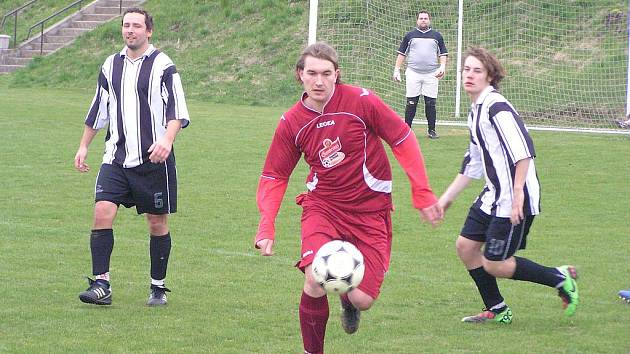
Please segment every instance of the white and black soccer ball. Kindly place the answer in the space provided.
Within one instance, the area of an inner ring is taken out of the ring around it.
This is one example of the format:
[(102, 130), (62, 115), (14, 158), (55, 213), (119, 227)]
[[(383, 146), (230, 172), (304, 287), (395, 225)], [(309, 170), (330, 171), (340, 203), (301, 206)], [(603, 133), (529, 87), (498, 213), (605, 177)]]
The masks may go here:
[(312, 265), (312, 273), (316, 281), (325, 289), (327, 293), (342, 294), (347, 292), (358, 286), (362, 281), (365, 269), (363, 255), (352, 243), (339, 240), (334, 240), (325, 244), (319, 249), (314, 258)]

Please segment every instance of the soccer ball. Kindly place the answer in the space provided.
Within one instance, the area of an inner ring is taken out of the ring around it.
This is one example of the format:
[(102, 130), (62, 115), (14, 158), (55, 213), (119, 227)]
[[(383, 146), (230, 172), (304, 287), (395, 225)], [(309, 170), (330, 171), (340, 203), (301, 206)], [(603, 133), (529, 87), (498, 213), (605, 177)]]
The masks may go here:
[(365, 268), (363, 256), (359, 250), (352, 244), (348, 242), (339, 240), (334, 240), (325, 244), (319, 249), (314, 258), (312, 265), (312, 273), (315, 279), (328, 293), (343, 294), (351, 290), (359, 285), (363, 278)]

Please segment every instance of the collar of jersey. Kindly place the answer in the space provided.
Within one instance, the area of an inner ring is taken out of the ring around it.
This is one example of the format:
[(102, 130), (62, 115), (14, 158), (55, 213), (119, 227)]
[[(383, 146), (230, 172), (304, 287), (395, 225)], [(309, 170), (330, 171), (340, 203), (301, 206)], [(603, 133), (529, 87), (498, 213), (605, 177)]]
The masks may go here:
[[(155, 51), (155, 47), (151, 44), (150, 44), (146, 51), (138, 58), (143, 58), (143, 59), (149, 56)], [(126, 54), (128, 47), (126, 46), (120, 51), (119, 55), (124, 58), (125, 56), (126, 58)]]
[(306, 91), (304, 91), (300, 100), (303, 107), (310, 111), (315, 112), (319, 114), (323, 114), (326, 108), (327, 104), (331, 101), (335, 94), (337, 87), (340, 84), (335, 83), (333, 87), (333, 90), (327, 102), (323, 105), (322, 110), (322, 112), (319, 112), (307, 106), (304, 102), (308, 95), (307, 95)]
[(482, 104), (483, 102), (487, 96), (489, 94), (494, 91), (495, 91), (495, 88), (491, 85), (489, 85), (489, 86), (485, 88), (479, 96), (474, 104), (477, 105)]

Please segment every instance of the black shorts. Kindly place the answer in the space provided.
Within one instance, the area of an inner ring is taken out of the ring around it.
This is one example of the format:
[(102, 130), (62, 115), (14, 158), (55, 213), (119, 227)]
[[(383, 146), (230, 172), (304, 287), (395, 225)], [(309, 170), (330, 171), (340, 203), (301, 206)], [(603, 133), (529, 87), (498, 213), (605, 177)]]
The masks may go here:
[(460, 235), (471, 240), (481, 242), (485, 242), (484, 251), (484, 257), (489, 260), (494, 261), (501, 261), (507, 259), (515, 254), (518, 249), (525, 249), (526, 245), (527, 236), (534, 219), (533, 215), (527, 216), (519, 225), (512, 225), (509, 218), (499, 217), (488, 215), (475, 206), (472, 206), (462, 229)]
[(177, 180), (174, 154), (172, 153), (164, 163), (155, 164), (150, 162), (131, 168), (125, 168), (116, 164), (102, 164), (96, 181), (95, 192), (95, 201), (109, 201), (117, 205), (121, 204), (128, 208), (135, 206), (138, 214), (148, 213), (157, 215), (175, 213), (177, 204)]

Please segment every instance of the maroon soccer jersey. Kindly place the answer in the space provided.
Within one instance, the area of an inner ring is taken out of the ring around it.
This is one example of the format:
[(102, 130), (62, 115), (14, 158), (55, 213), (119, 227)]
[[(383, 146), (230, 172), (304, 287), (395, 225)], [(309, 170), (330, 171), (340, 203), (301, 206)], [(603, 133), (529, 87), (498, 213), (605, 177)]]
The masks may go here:
[(391, 208), (392, 175), (390, 165), (381, 139), (393, 146), (397, 145), (410, 134), (410, 129), (398, 115), (379, 98), (371, 92), (363, 88), (342, 84), (337, 84), (330, 100), (325, 105), (322, 113), (309, 109), (303, 102), (305, 96), (283, 115), (278, 125), (264, 165), (263, 178), (287, 180), (302, 155), (310, 167), (310, 172), (306, 182), (310, 197), (314, 197), (327, 205), (342, 209), (363, 212), (381, 210)]

